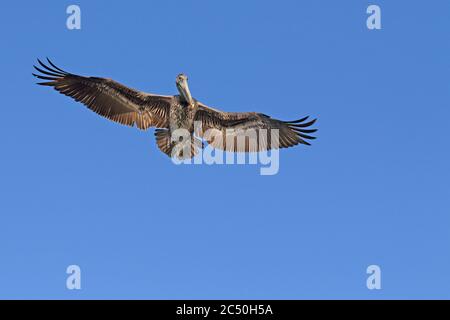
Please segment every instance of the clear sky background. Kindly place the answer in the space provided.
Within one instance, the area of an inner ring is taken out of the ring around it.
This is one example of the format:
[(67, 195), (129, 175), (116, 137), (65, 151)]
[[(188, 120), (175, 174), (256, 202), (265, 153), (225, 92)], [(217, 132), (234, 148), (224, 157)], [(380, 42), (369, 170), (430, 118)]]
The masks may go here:
[[(44, 1), (3, 3), (0, 23), (2, 70), (1, 84), (0, 167), (0, 298), (190, 298), (287, 298), (450, 298), (450, 103), (449, 95), (450, 47), (450, 2), (446, 0), (426, 1), (193, 1)], [(229, 111), (259, 111), (281, 119), (296, 119), (308, 114), (317, 118), (318, 138), (311, 147), (301, 146), (281, 151), (280, 170), (276, 176), (261, 176), (256, 165), (176, 166), (156, 148), (153, 133), (114, 124), (51, 89), (37, 86), (31, 74), (35, 59), (49, 57), (66, 70), (85, 75), (110, 77), (126, 85), (145, 91), (164, 94), (176, 94), (175, 77), (180, 72), (188, 73), (192, 94), (204, 103)], [(71, 4), (81, 5), (83, 29), (71, 31), (66, 28), (66, 7)], [(382, 290), (366, 289), (366, 267), (374, 263), (382, 267)], [(66, 290), (66, 268), (73, 263), (82, 269), (82, 290)], [(378, 4), (382, 11), (382, 30), (369, 31), (366, 26), (368, 4)]]

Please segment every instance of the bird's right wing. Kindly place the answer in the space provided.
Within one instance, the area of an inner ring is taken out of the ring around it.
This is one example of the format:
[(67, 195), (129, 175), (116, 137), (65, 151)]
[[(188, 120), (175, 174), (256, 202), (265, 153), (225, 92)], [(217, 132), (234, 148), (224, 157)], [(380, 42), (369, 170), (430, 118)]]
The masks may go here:
[(127, 87), (113, 80), (104, 78), (92, 77), (85, 77), (69, 73), (55, 66), (51, 61), (47, 59), (50, 66), (46, 65), (39, 60), (38, 61), (41, 67), (33, 66), (40, 74), (32, 74), (37, 78), (49, 81), (38, 83), (38, 84), (52, 87), (59, 92), (80, 102), (96, 113), (108, 119), (125, 125), (138, 127), (140, 129), (145, 130), (152, 126), (159, 127), (168, 127), (168, 116), (172, 97), (148, 94)]

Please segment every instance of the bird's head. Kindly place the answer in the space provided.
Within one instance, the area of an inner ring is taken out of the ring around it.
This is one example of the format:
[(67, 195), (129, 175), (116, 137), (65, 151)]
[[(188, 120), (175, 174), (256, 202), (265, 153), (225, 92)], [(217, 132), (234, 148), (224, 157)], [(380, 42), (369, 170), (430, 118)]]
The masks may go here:
[(193, 104), (195, 102), (194, 101), (191, 95), (188, 85), (188, 78), (184, 73), (183, 75), (182, 73), (177, 76), (176, 81), (176, 85), (181, 97), (185, 102), (189, 104)]

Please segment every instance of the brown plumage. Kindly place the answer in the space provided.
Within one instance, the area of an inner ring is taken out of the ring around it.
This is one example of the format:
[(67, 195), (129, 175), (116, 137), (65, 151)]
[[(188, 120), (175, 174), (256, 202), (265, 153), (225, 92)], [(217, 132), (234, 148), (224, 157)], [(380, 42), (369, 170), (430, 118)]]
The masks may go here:
[(290, 147), (298, 144), (311, 145), (307, 140), (316, 138), (309, 135), (317, 129), (308, 129), (316, 120), (307, 121), (308, 117), (293, 121), (281, 121), (260, 113), (252, 112), (235, 113), (231, 112), (224, 112), (211, 108), (192, 98), (187, 83), (187, 77), (181, 73), (177, 78), (176, 85), (181, 95), (169, 96), (158, 95), (141, 92), (127, 87), (110, 79), (94, 77), (84, 77), (67, 72), (55, 66), (51, 61), (47, 59), (49, 66), (38, 60), (39, 66), (33, 66), (40, 74), (32, 74), (36, 77), (47, 81), (38, 83), (39, 85), (50, 86), (61, 93), (83, 104), (101, 116), (124, 125), (133, 126), (143, 130), (153, 127), (160, 128), (155, 131), (157, 144), (161, 151), (171, 156), (175, 142), (171, 137), (173, 132), (178, 129), (186, 129), (192, 136), (192, 143), (191, 153), (187, 155), (175, 154), (180, 158), (193, 157), (203, 145), (195, 135), (207, 141), (212, 147), (232, 152), (255, 152), (272, 149)]

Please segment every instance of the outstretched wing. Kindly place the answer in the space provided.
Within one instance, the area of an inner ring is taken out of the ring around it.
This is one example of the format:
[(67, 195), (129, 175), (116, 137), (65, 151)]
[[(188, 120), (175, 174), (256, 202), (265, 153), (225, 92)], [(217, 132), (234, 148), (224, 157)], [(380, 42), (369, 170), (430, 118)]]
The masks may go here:
[(315, 137), (308, 135), (317, 131), (317, 129), (307, 129), (315, 123), (316, 119), (306, 122), (309, 117), (305, 117), (301, 119), (292, 121), (281, 121), (260, 113), (250, 112), (239, 113), (227, 112), (223, 112), (208, 107), (199, 103), (199, 108), (196, 114), (196, 121), (201, 121), (201, 127), (196, 133), (207, 141), (212, 147), (231, 152), (256, 152), (281, 148), (286, 148), (300, 144), (311, 145), (307, 140), (315, 139)]
[(41, 68), (33, 66), (40, 74), (32, 74), (37, 78), (49, 81), (47, 82), (40, 82), (39, 85), (50, 86), (64, 95), (71, 97), (77, 101), (82, 103), (90, 109), (100, 115), (108, 119), (125, 125), (138, 127), (140, 129), (145, 130), (152, 126), (159, 127), (168, 127), (168, 115), (172, 97), (148, 94), (127, 87), (110, 79), (94, 77), (85, 77), (69, 73), (57, 67), (48, 59), (49, 67), (37, 59)]

